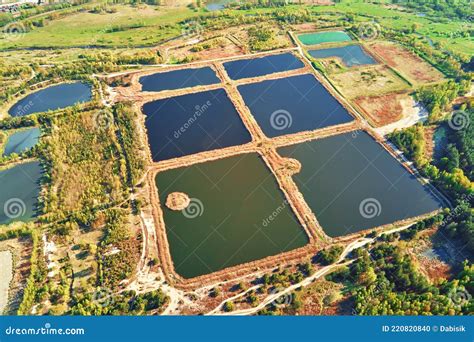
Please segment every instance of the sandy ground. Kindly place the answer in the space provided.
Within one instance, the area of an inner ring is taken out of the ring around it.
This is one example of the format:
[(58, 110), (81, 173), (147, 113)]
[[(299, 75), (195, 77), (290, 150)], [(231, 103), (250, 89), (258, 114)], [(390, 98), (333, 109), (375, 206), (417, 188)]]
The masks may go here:
[(8, 295), (10, 283), (12, 279), (13, 275), (13, 261), (12, 252), (8, 251), (0, 251), (0, 267), (1, 271), (0, 276), (0, 311), (2, 313), (8, 302)]
[(375, 129), (376, 132), (383, 136), (384, 136), (398, 129), (406, 128), (414, 125), (420, 122), (426, 121), (428, 117), (428, 113), (424, 107), (420, 104), (416, 102), (410, 97), (410, 98), (403, 100), (401, 104), (403, 108), (402, 118), (398, 121), (388, 125)]

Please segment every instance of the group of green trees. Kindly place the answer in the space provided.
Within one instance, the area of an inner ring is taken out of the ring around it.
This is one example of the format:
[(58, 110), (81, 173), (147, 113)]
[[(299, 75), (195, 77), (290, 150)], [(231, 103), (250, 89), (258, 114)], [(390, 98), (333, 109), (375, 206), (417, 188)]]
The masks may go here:
[(138, 295), (135, 291), (124, 291), (119, 294), (111, 295), (108, 291), (104, 291), (99, 287), (96, 292), (84, 294), (79, 294), (73, 297), (73, 302), (70, 314), (77, 315), (136, 315), (149, 314), (160, 310), (165, 306), (169, 299), (160, 289)]
[(410, 256), (400, 248), (386, 242), (376, 243), (369, 251), (365, 249), (359, 249), (354, 252), (356, 259), (349, 267), (345, 267), (325, 277), (329, 280), (346, 283), (352, 288), (351, 295), (348, 300), (352, 302), (354, 314), (361, 315), (450, 315), (471, 314), (473, 307), (473, 303), (470, 299), (470, 293), (474, 290), (472, 280), (474, 273), (474, 266), (468, 263), (464, 263), (463, 270), (451, 281), (446, 280), (436, 285), (432, 283), (418, 271)]
[(450, 108), (453, 100), (469, 91), (471, 86), (471, 79), (467, 77), (457, 82), (453, 80), (433, 86), (429, 86), (421, 88), (416, 92), (415, 97), (418, 101), (422, 103), (429, 113), (429, 122), (432, 123), (443, 120)]
[(426, 14), (436, 16), (436, 17), (440, 16), (447, 18), (458, 20), (470, 20), (472, 17), (472, 2), (468, 0), (392, 0), (392, 3), (398, 4), (415, 10)]
[(427, 161), (425, 157), (424, 151), (425, 147), (424, 130), (424, 126), (420, 124), (402, 130), (396, 131), (390, 134), (389, 137), (400, 149), (406, 157), (414, 161), (416, 166), (419, 168), (425, 167)]

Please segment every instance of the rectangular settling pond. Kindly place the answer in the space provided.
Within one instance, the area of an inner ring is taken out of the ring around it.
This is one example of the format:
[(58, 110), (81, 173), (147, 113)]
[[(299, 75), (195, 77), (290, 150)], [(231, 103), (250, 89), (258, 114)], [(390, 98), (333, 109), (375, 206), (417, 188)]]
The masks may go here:
[(342, 60), (345, 65), (349, 67), (361, 65), (371, 65), (377, 63), (374, 58), (369, 55), (360, 45), (352, 45), (348, 46), (334, 48), (314, 50), (309, 50), (308, 52), (312, 57), (317, 58), (323, 58), (336, 57)]
[(166, 72), (162, 72), (140, 77), (139, 81), (142, 86), (142, 91), (150, 91), (157, 92), (165, 90), (173, 90), (195, 86), (216, 84), (220, 82), (220, 80), (213, 69), (209, 67), (201, 67), (203, 68), (174, 70)]
[(318, 32), (302, 34), (298, 35), (298, 39), (305, 45), (315, 45), (324, 43), (339, 42), (351, 41), (352, 40), (348, 34), (342, 31), (326, 31), (324, 32)]
[(187, 194), (191, 200), (189, 206), (181, 211), (173, 211), (162, 205), (170, 251), (176, 272), (185, 278), (189, 278), (209, 273), (239, 264), (256, 260), (304, 246), (309, 240), (286, 201), (275, 179), (261, 158), (256, 154), (246, 154), (159, 173), (156, 180), (161, 204), (165, 204), (169, 193), (178, 192)]
[(217, 89), (154, 101), (147, 103), (143, 106), (143, 111), (146, 116), (146, 125), (152, 156), (155, 162), (205, 151), (243, 144), (251, 141), (251, 137), (224, 89)]
[(39, 162), (27, 162), (5, 170), (0, 170), (0, 182), (1, 186), (0, 197), (0, 224), (7, 224), (16, 221), (27, 221), (31, 219), (35, 216), (38, 195), (40, 190), (39, 181), (41, 176), (42, 170)]
[(352, 121), (353, 117), (347, 111), (326, 89), (312, 74), (296, 76), (243, 85), (239, 86), (238, 89), (247, 105), (266, 136), (273, 137), (294, 133), (313, 130)]
[(438, 199), (367, 133), (359, 131), (303, 143), (278, 149), (279, 154), (285, 157), (297, 159), (302, 165), (302, 170), (293, 177), (309, 206), (315, 214), (327, 235), (336, 237), (387, 224), (428, 213), (438, 209), (442, 206)]
[(285, 54), (271, 55), (259, 58), (246, 59), (227, 62), (223, 64), (230, 78), (234, 80), (237, 80), (245, 78), (262, 76), (273, 73), (298, 69), (304, 67), (304, 63), (294, 55), (291, 53), (283, 53)]

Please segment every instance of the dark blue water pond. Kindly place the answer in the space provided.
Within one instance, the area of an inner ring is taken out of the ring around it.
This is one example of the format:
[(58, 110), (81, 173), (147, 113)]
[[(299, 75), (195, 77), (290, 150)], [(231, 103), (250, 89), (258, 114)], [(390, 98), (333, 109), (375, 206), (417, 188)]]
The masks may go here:
[(0, 182), (1, 186), (0, 197), (0, 224), (7, 224), (16, 221), (30, 221), (36, 214), (37, 201), (40, 189), (39, 180), (41, 176), (42, 170), (39, 162), (29, 162), (12, 167), (12, 168), (0, 171)]
[(218, 84), (220, 81), (213, 69), (209, 67), (202, 67), (204, 68), (188, 69), (184, 69), (158, 73), (140, 77), (139, 81), (142, 86), (142, 91), (151, 91), (156, 92), (166, 90), (172, 90), (203, 85)]
[(358, 45), (351, 45), (348, 46), (332, 48), (316, 50), (310, 50), (308, 51), (311, 56), (315, 58), (321, 58), (336, 57), (341, 58), (344, 64), (349, 67), (360, 65), (366, 65), (377, 64), (376, 60), (366, 53), (362, 47)]
[(334, 237), (348, 234), (428, 213), (438, 209), (442, 206), (438, 199), (367, 133), (358, 131), (277, 149), (281, 155), (299, 160), (303, 169), (293, 177), (309, 206), (313, 211), (327, 235)]
[(227, 62), (223, 64), (230, 78), (235, 80), (252, 77), (256, 77), (278, 72), (288, 71), (304, 67), (304, 63), (294, 55), (291, 53), (285, 53), (283, 54), (266, 56), (260, 58), (246, 59)]
[(14, 153), (19, 154), (26, 151), (30, 149), (36, 145), (39, 139), (41, 133), (39, 128), (29, 128), (31, 129), (22, 130), (14, 133), (9, 136), (7, 141), (3, 152), (3, 156), (8, 156)]
[(14, 117), (28, 115), (34, 113), (60, 109), (79, 103), (90, 101), (92, 94), (91, 87), (88, 83), (77, 82), (75, 83), (68, 83), (51, 86), (33, 93), (19, 101), (9, 110), (9, 114)]
[(143, 107), (143, 111), (147, 117), (145, 122), (152, 155), (155, 162), (205, 151), (243, 144), (251, 141), (251, 137), (245, 127), (232, 103), (223, 89), (195, 93), (146, 103)]
[(353, 117), (346, 110), (317, 80), (312, 74), (302, 75), (238, 86), (238, 90), (260, 126), (268, 137), (272, 137), (316, 129), (352, 121)]

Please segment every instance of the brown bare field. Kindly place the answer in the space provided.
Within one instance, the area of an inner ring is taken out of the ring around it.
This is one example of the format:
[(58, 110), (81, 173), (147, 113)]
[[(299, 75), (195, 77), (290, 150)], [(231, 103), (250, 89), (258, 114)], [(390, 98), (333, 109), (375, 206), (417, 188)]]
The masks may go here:
[(365, 96), (357, 97), (354, 101), (367, 116), (372, 123), (377, 127), (380, 127), (397, 121), (402, 118), (404, 109), (404, 103), (411, 100), (410, 95), (406, 93), (390, 93), (378, 96)]
[(387, 67), (382, 65), (363, 68), (359, 68), (340, 73), (329, 75), (335, 84), (345, 96), (350, 99), (362, 96), (374, 96), (384, 94), (391, 92), (402, 91), (408, 89), (408, 84), (400, 78)]
[(442, 73), (437, 70), (412, 52), (397, 44), (389, 42), (375, 42), (368, 45), (370, 50), (381, 57), (389, 66), (395, 69), (412, 82), (416, 84), (423, 84), (441, 81), (443, 77)]
[(191, 41), (190, 43), (182, 45), (177, 45), (176, 42), (171, 42), (160, 47), (160, 53), (168, 60), (173, 60), (180, 61), (186, 58), (191, 59), (194, 61), (203, 60), (209, 60), (234, 56), (241, 54), (245, 51), (230, 38), (226, 36), (226, 37), (207, 38), (200, 40), (197, 42)]
[(436, 130), (436, 126), (430, 126), (425, 128), (424, 132), (425, 146), (425, 150), (424, 152), (426, 157), (430, 160), (433, 158), (434, 152), (434, 134)]

